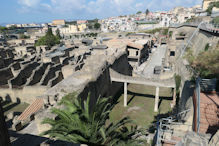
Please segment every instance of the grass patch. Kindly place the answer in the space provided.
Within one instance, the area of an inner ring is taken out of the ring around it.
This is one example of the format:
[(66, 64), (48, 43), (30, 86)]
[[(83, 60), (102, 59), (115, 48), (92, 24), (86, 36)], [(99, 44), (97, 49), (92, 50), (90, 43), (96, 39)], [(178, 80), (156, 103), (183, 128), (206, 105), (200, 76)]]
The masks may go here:
[(4, 114), (5, 115), (9, 114), (11, 112), (16, 112), (21, 113), (30, 105), (26, 103), (18, 103), (20, 104), (16, 103), (10, 102), (3, 105), (3, 110), (5, 111)]
[[(111, 122), (116, 121), (122, 118), (123, 117), (128, 116), (133, 120), (135, 121), (137, 125), (145, 128), (149, 128), (154, 120), (154, 117), (159, 114), (154, 112), (154, 105), (155, 97), (154, 99), (155, 91), (155, 87), (139, 85), (131, 84), (128, 87), (128, 106), (126, 107), (123, 106), (123, 94), (119, 97), (118, 103), (114, 108), (110, 115), (110, 120)], [(171, 110), (170, 105), (171, 100), (172, 102), (172, 90), (168, 88), (160, 88), (160, 100), (161, 100), (159, 108), (160, 111), (159, 115), (160, 114), (169, 112)]]

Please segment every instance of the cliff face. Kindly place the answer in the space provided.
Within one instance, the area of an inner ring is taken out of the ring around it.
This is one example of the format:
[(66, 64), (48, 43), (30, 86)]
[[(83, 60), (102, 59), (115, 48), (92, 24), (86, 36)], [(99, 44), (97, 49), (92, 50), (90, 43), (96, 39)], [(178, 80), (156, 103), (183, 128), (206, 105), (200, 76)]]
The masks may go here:
[(7, 127), (6, 125), (4, 116), (3, 111), (1, 104), (1, 100), (0, 103), (0, 146), (9, 146), (10, 144), (8, 132)]

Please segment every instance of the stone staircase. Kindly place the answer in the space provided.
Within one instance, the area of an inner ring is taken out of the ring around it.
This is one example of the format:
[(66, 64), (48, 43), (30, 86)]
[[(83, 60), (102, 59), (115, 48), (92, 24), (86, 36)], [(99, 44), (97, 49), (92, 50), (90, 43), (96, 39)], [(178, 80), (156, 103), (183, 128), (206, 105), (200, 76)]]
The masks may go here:
[(18, 118), (18, 120), (22, 121), (27, 120), (30, 116), (38, 111), (43, 108), (44, 103), (43, 98), (37, 98), (32, 104), (28, 106), (25, 110)]

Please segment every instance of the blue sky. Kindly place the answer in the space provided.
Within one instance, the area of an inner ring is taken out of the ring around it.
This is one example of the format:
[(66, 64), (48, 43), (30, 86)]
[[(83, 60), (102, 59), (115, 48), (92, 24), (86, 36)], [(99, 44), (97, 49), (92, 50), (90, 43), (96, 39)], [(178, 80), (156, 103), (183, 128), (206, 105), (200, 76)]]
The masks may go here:
[(177, 6), (183, 6), (188, 7), (193, 6), (197, 4), (201, 4), (202, 0), (1, 0), (0, 11), (0, 24), (7, 23), (28, 23), (49, 22), (55, 19), (64, 19), (69, 20), (84, 19), (105, 18), (111, 16), (115, 16), (135, 13), (140, 10), (141, 11), (145, 11), (147, 8), (152, 11), (163, 10), (168, 10)]

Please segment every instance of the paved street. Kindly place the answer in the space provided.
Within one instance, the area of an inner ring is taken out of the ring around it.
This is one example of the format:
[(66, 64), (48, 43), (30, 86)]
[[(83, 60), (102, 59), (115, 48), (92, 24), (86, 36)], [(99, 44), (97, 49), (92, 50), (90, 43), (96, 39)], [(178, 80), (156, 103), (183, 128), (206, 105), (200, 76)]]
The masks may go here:
[(155, 49), (155, 51), (153, 52), (148, 60), (149, 61), (147, 61), (140, 66), (138, 70), (141, 72), (141, 76), (144, 76), (146, 78), (153, 78), (158, 76), (156, 75), (154, 75), (154, 67), (157, 66), (161, 66), (162, 64), (162, 58), (166, 57), (165, 56), (165, 52), (166, 54), (167, 46), (165, 45), (163, 45)]

